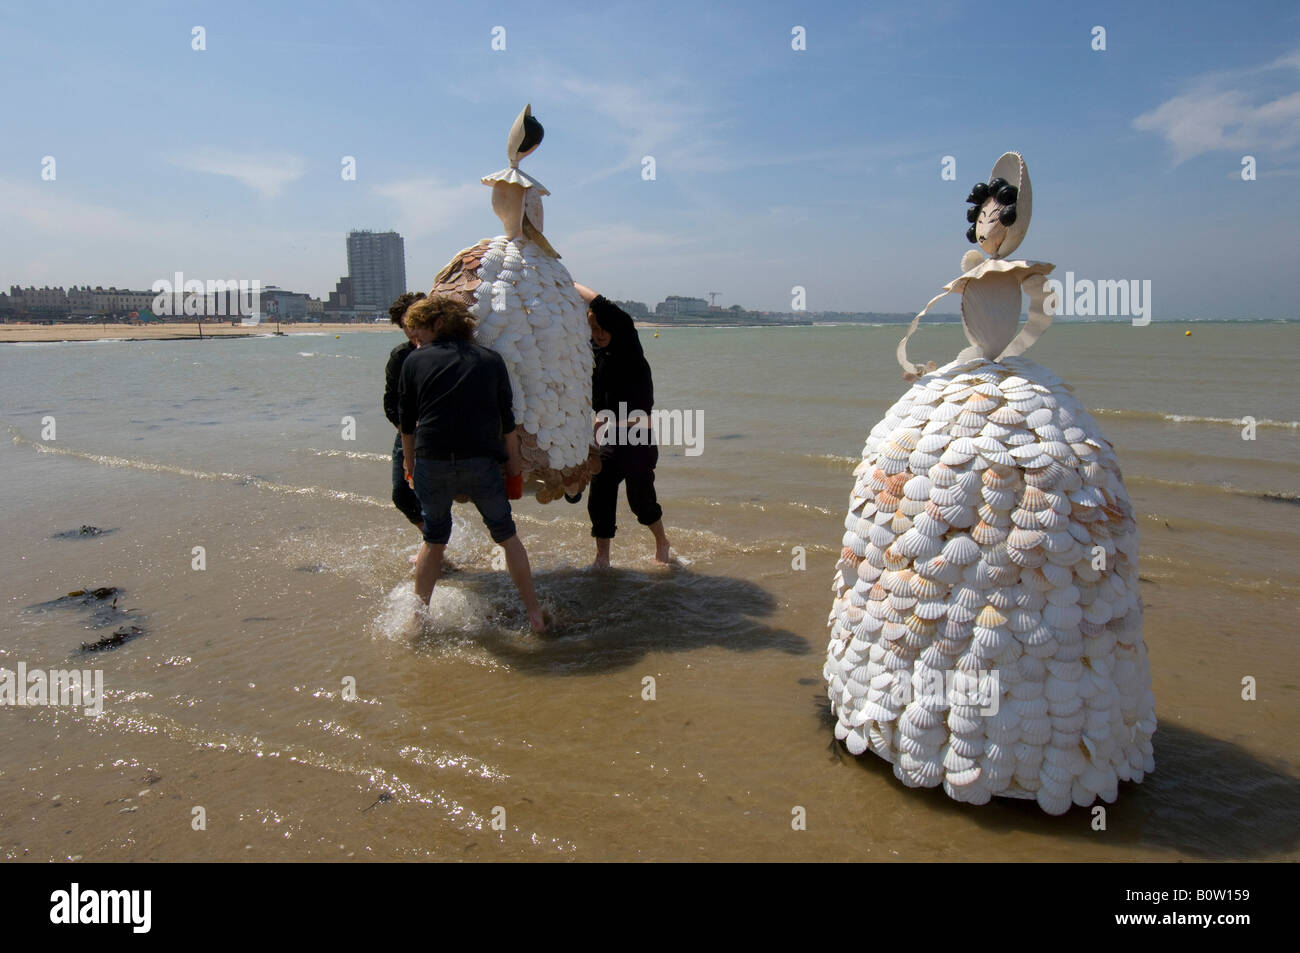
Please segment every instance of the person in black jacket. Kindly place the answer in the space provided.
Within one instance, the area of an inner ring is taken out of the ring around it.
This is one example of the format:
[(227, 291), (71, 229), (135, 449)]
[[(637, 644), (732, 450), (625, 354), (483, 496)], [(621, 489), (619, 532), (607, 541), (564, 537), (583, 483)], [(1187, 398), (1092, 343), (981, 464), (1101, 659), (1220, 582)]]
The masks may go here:
[(626, 420), (617, 422), (615, 432), (608, 432), (609, 423), (596, 420), (595, 439), (600, 448), (601, 471), (593, 477), (589, 489), (588, 510), (596, 545), (595, 568), (609, 568), (611, 543), (616, 531), (616, 515), (619, 484), (625, 481), (628, 503), (639, 523), (651, 530), (655, 541), (655, 559), (668, 564), (671, 550), (662, 521), (662, 510), (656, 498), (653, 476), (659, 453), (652, 436), (645, 446), (628, 439), (629, 429), (636, 430), (637, 419), (643, 415), (645, 432), (649, 432), (649, 419), (653, 404), (653, 381), (632, 318), (610, 300), (575, 281), (574, 286), (587, 305), (594, 355), (592, 404), (596, 414), (606, 411), (618, 417), (621, 404), (626, 412)]
[(406, 335), (407, 341), (391, 350), (385, 373), (386, 380), (383, 401), (385, 416), (396, 427), (397, 433), (392, 453), (392, 501), (408, 520), (416, 526), (422, 526), (423, 521), (420, 504), (413, 490), (405, 478), (405, 466), (399, 415), (399, 386), (401, 370), (406, 359), (416, 348), (417, 344), (403, 321), (405, 314), (412, 304), (426, 297), (424, 293), (406, 292), (397, 298), (388, 310), (391, 319)]
[(549, 619), (536, 597), (526, 550), (516, 531), (509, 501), (522, 495), (522, 461), (508, 370), (500, 354), (472, 342), (474, 319), (463, 304), (447, 296), (435, 296), (411, 306), (405, 321), (419, 347), (403, 364), (399, 386), (399, 416), (405, 460), (412, 473), (412, 484), (422, 508), (424, 543), (416, 560), (415, 593), (421, 602), (428, 604), (442, 570), (443, 556), (453, 528), (451, 509), (455, 496), (466, 495), (476, 506), (494, 542), (503, 548), (506, 567), (519, 592), (533, 632), (547, 632)]

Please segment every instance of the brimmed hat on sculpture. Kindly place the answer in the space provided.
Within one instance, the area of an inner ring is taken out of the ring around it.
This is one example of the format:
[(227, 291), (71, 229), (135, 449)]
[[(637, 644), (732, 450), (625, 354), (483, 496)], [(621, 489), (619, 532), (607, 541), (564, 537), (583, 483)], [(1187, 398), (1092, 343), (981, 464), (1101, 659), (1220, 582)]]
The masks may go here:
[[(969, 236), (990, 258), (972, 250), (962, 260), (962, 273), (918, 315), (898, 348), (898, 359), (913, 386), (869, 433), (855, 477), (836, 574), (825, 675), (837, 736), (855, 756), (869, 750), (893, 764), (895, 774), (906, 786), (939, 787), (956, 800), (980, 804), (995, 796), (1034, 798), (1048, 814), (1117, 797), (1119, 781), (1139, 782), (1154, 766), (1152, 738), (1156, 725), (1138, 587), (1138, 531), (1113, 448), (1064, 382), (1022, 355), (1052, 321), (1046, 302), (1047, 263), (1006, 260), (1027, 234), (1032, 198), (1027, 170), (1020, 155), (1008, 152), (970, 195)], [(907, 360), (906, 343), (931, 305), (951, 292), (961, 293), (963, 325), (970, 346), (944, 367), (919, 368)], [(1017, 333), (1022, 291), (1029, 294), (1029, 321)]]

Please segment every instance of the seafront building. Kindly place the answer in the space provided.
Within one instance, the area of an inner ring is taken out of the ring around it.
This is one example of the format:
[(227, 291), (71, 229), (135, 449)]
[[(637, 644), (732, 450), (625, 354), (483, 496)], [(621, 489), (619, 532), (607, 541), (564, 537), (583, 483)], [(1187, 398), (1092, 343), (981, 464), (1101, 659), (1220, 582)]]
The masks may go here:
[(138, 313), (150, 308), (156, 295), (152, 292), (125, 289), (82, 286), (74, 286), (66, 291), (63, 287), (23, 288), (15, 285), (10, 287), (8, 293), (0, 293), (0, 320), (50, 320), (83, 319), (93, 315), (100, 316), (128, 315), (132, 312)]
[[(198, 316), (185, 314), (185, 293), (172, 294), (162, 314), (156, 307), (160, 295), (154, 291), (78, 286), (65, 290), (61, 287), (25, 288), (10, 286), (8, 293), (0, 293), (0, 321), (49, 323), (53, 322), (94, 320), (114, 323), (157, 320), (189, 322), (197, 320)], [(259, 310), (263, 317), (287, 321), (323, 319), (324, 303), (306, 293), (292, 292), (270, 285), (260, 290)], [(220, 292), (203, 296), (200, 302), (204, 317), (219, 320), (239, 319), (242, 315), (238, 291)]]
[(663, 301), (656, 305), (655, 312), (656, 317), (674, 319), (680, 316), (700, 317), (709, 314), (710, 304), (702, 298), (670, 295)]
[(404, 239), (396, 232), (351, 231), (347, 237), (348, 276), (351, 282), (353, 306), (358, 309), (369, 307), (383, 311), (406, 290)]
[(813, 318), (805, 313), (779, 312), (758, 312), (746, 310), (739, 305), (733, 305), (725, 308), (710, 304), (702, 298), (671, 295), (655, 306), (653, 319), (656, 323), (689, 326), (751, 326), (774, 325), (809, 325), (813, 323)]
[(334, 289), (322, 305), (326, 322), (340, 322), (386, 320), (388, 306), (406, 290), (404, 238), (394, 231), (380, 232), (359, 230), (349, 232), (346, 240), (348, 275), (338, 279)]
[[(253, 307), (264, 320), (297, 321), (367, 321), (386, 318), (387, 307), (406, 290), (404, 238), (395, 231), (379, 232), (355, 229), (346, 236), (348, 275), (340, 279), (326, 301), (268, 284), (260, 287), (260, 299)], [(0, 321), (48, 323), (87, 320), (122, 322), (161, 320), (186, 322), (199, 320), (197, 315), (185, 313), (186, 294), (179, 289), (171, 292), (164, 308), (156, 308), (158, 292), (96, 287), (13, 287), (0, 295)], [(234, 289), (213, 291), (207, 282), (209, 290), (201, 302), (203, 316), (215, 320), (239, 320), (247, 309)], [(237, 283), (217, 282), (223, 287)]]

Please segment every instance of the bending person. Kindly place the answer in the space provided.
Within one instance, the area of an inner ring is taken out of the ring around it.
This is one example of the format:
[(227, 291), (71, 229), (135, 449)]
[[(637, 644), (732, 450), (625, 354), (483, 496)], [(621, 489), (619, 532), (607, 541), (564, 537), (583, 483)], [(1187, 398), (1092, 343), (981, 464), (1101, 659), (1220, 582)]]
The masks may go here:
[[(443, 556), (452, 528), (451, 507), (456, 495), (466, 494), (476, 506), (494, 542), (503, 548), (507, 567), (523, 601), (532, 630), (544, 632), (548, 624), (534, 590), (528, 558), (513, 521), (509, 500), (522, 496), (522, 469), (507, 368), (500, 355), (471, 341), (474, 320), (464, 305), (452, 298), (439, 296), (415, 303), (406, 313), (406, 322), (419, 348), (405, 360), (401, 373), (399, 411), (405, 459), (414, 463), (414, 489), (422, 507), (424, 542), (416, 559), (415, 594), (427, 605), (441, 572)], [(503, 461), (510, 480), (502, 478)]]
[(419, 501), (405, 477), (406, 467), (402, 442), (399, 414), (399, 383), (401, 370), (406, 358), (416, 349), (417, 344), (403, 321), (406, 312), (412, 304), (427, 297), (423, 292), (417, 293), (406, 292), (397, 298), (388, 310), (391, 321), (402, 329), (407, 338), (406, 342), (394, 348), (391, 352), (386, 366), (383, 404), (385, 415), (395, 428), (396, 432), (394, 447), (392, 453), (392, 502), (410, 522), (417, 526), (422, 526), (423, 520)]
[[(601, 454), (601, 471), (593, 477), (589, 490), (588, 510), (596, 545), (595, 568), (609, 567), (611, 543), (616, 531), (616, 518), (619, 484), (625, 482), (628, 503), (639, 523), (650, 530), (655, 540), (655, 560), (670, 563), (670, 548), (653, 484), (659, 454), (650, 425), (653, 397), (653, 380), (632, 318), (610, 300), (575, 281), (574, 286), (587, 305), (595, 358), (593, 372), (592, 411), (614, 415), (617, 422), (612, 433), (607, 419), (595, 421), (595, 438)], [(641, 428), (646, 440), (634, 443), (628, 440), (628, 422), (634, 430)], [(626, 416), (618, 420), (621, 408)]]

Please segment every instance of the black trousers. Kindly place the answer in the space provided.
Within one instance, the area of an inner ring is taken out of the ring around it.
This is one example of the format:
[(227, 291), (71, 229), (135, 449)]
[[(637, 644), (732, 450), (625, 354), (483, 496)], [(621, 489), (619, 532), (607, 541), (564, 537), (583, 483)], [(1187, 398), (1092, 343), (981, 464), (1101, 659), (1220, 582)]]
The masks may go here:
[(423, 518), (420, 503), (414, 491), (407, 483), (404, 476), (404, 454), (400, 430), (393, 449), (392, 480), (392, 501), (408, 520), (418, 526), (423, 526)]
[(654, 471), (658, 458), (658, 446), (615, 445), (601, 448), (601, 471), (593, 478), (589, 487), (588, 510), (592, 525), (591, 536), (599, 538), (611, 538), (615, 536), (619, 483), (626, 482), (628, 504), (641, 525), (649, 526), (662, 519), (662, 510), (657, 501), (654, 485)]

